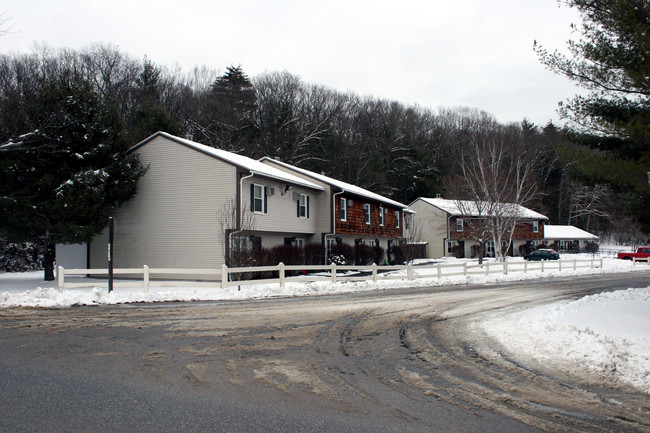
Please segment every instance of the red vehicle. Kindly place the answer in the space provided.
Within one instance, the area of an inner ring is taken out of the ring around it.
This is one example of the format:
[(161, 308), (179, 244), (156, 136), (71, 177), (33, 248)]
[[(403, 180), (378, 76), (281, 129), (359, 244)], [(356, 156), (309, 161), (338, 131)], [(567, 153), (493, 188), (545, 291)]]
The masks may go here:
[(646, 260), (644, 261), (650, 260), (650, 247), (639, 247), (636, 252), (622, 252), (618, 253), (618, 259), (632, 260), (636, 259), (637, 260)]

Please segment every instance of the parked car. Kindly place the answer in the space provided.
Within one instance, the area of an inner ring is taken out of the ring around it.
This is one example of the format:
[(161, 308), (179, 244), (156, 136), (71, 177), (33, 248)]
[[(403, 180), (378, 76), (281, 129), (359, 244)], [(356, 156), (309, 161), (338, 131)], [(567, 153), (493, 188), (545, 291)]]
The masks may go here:
[(551, 249), (538, 249), (534, 251), (525, 255), (524, 258), (526, 260), (536, 261), (547, 260), (559, 260), (560, 256), (555, 250)]
[(650, 247), (640, 247), (634, 252), (622, 252), (618, 253), (618, 259), (629, 260), (646, 260), (644, 261), (650, 260)]

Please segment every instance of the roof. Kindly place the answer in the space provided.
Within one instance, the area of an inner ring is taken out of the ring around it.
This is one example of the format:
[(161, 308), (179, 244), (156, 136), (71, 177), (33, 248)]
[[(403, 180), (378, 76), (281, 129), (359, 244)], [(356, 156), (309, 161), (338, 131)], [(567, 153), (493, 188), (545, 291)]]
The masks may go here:
[(149, 142), (157, 137), (164, 137), (180, 144), (194, 149), (209, 156), (225, 161), (248, 171), (252, 174), (273, 179), (316, 190), (324, 191), (324, 188), (314, 183), (308, 181), (302, 178), (291, 174), (248, 157), (198, 143), (163, 132), (158, 132), (132, 147), (129, 151), (133, 151)]
[[(438, 198), (426, 198), (420, 197), (418, 199), (438, 208), (453, 216), (468, 216), (472, 217), (487, 216), (485, 213), (481, 213), (477, 207), (475, 202), (471, 201), (462, 201)], [(535, 219), (542, 219), (547, 220), (548, 218), (544, 215), (522, 206), (508, 203), (506, 205), (513, 207), (510, 216), (517, 216), (518, 218)], [(460, 202), (463, 211), (458, 207)]]
[(351, 184), (339, 180), (285, 163), (268, 157), (265, 157), (259, 160), (264, 163), (271, 163), (276, 164), (316, 180), (327, 184), (348, 193), (403, 209), (407, 209), (407, 206), (403, 204), (385, 197), (381, 195)]
[(574, 226), (568, 225), (544, 225), (544, 238), (551, 240), (595, 240), (599, 237)]

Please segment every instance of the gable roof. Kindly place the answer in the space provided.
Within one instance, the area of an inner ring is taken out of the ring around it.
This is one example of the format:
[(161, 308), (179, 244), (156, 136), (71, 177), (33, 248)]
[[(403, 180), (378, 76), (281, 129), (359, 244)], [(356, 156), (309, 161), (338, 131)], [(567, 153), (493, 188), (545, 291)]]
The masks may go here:
[(129, 149), (129, 152), (136, 150), (154, 139), (158, 137), (163, 137), (182, 145), (189, 147), (209, 156), (226, 162), (248, 171), (252, 174), (281, 181), (316, 190), (322, 191), (324, 188), (297, 176), (291, 174), (248, 157), (198, 143), (163, 132), (157, 132)]
[(595, 240), (599, 237), (574, 226), (568, 225), (544, 225), (544, 238), (551, 240), (577, 240), (584, 239)]
[(387, 204), (402, 209), (407, 209), (408, 206), (378, 194), (357, 186), (320, 174), (285, 163), (268, 157), (260, 158), (260, 162), (267, 164), (270, 163), (276, 164), (316, 180), (327, 184), (344, 192), (378, 202)]
[[(474, 201), (460, 201), (464, 212), (460, 210), (457, 200), (444, 199), (440, 198), (427, 198), (421, 197), (417, 199), (436, 207), (453, 216), (468, 216), (473, 217), (488, 216), (480, 212)], [(520, 218), (533, 219), (542, 219), (547, 220), (548, 218), (542, 214), (539, 213), (520, 205), (510, 204), (506, 204), (511, 206), (511, 216), (515, 215)]]

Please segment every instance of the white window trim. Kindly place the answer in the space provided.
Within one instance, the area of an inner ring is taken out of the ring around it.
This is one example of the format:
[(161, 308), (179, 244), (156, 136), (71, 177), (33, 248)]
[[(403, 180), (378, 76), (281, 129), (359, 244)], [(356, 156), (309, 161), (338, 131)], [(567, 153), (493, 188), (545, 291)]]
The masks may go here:
[(370, 204), (366, 203), (364, 205), (364, 216), (365, 224), (367, 225), (371, 225), (372, 223), (372, 209)]
[(539, 233), (539, 221), (535, 221), (537, 220), (533, 221), (532, 222), (532, 229), (533, 233)]
[(303, 219), (307, 219), (309, 218), (308, 213), (308, 196), (309, 195), (300, 193), (298, 199), (300, 212), (299, 218)]
[(379, 214), (379, 226), (382, 226), (383, 228), (385, 221), (385, 210), (381, 204), (379, 207), (378, 216)]
[(459, 232), (463, 232), (464, 230), (464, 219), (462, 218), (457, 218), (455, 223), (456, 231)]
[(395, 211), (396, 227), (396, 228), (400, 228), (400, 222), (401, 220), (400, 215), (400, 211)]
[[(348, 212), (347, 199), (345, 198), (339, 198), (339, 217), (340, 221), (347, 221), (348, 217)], [(343, 217), (341, 217), (341, 213), (343, 213)]]
[[(253, 196), (254, 209), (254, 213), (260, 214), (264, 214), (265, 204), (266, 199), (265, 189), (264, 185), (257, 184), (253, 184), (253, 190), (254, 198)], [(257, 211), (257, 205), (259, 199), (261, 209)], [(258, 187), (260, 192), (260, 197), (257, 196)]]

